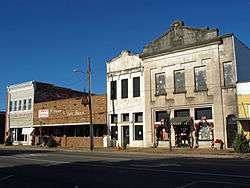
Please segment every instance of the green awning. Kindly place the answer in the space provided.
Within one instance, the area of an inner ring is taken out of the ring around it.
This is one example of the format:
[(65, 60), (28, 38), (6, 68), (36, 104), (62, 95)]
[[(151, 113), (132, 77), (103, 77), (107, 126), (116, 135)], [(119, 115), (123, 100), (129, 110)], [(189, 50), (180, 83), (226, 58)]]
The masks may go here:
[(171, 119), (170, 122), (171, 125), (178, 125), (185, 124), (191, 120), (191, 117), (175, 117)]

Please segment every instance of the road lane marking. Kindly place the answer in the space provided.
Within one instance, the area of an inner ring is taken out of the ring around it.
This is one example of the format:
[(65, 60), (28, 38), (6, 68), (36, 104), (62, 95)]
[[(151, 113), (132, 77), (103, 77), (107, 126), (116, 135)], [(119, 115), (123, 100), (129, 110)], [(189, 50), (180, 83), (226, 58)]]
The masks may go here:
[(226, 184), (230, 185), (243, 186), (249, 187), (249, 184), (237, 183), (239, 182), (235, 183), (231, 182), (215, 181), (195, 181), (191, 182), (182, 186), (178, 186), (177, 188), (186, 188), (191, 186), (196, 185), (200, 183), (206, 183), (221, 184), (226, 185)]
[(15, 175), (11, 175), (7, 176), (0, 178), (0, 181), (3, 181), (10, 178), (14, 176)]

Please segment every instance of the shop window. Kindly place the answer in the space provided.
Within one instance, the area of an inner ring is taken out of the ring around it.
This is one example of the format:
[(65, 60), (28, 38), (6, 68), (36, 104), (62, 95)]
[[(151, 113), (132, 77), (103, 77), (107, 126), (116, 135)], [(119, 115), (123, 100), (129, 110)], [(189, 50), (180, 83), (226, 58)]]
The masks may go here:
[(143, 122), (143, 113), (141, 112), (137, 112), (139, 113), (133, 113), (133, 120), (136, 124), (137, 123)]
[(121, 98), (128, 98), (128, 79), (122, 79), (121, 82)]
[(134, 140), (143, 140), (143, 125), (134, 125)]
[(225, 62), (227, 63), (223, 63), (224, 75), (224, 86), (227, 87), (233, 86), (233, 77), (232, 66), (232, 62)]
[(116, 126), (111, 126), (111, 137), (112, 141), (113, 139), (118, 140), (118, 127)]
[(27, 108), (27, 100), (25, 98), (23, 101), (23, 110), (26, 110)]
[(194, 68), (195, 82), (195, 91), (202, 91), (207, 90), (206, 75), (206, 66), (201, 66), (203, 67), (196, 67)]
[(203, 118), (201, 117), (206, 117), (206, 119), (213, 119), (212, 114), (212, 107), (208, 107), (204, 108), (196, 108), (195, 111), (195, 120), (200, 120)]
[(11, 100), (9, 103), (9, 111), (12, 111), (13, 109), (13, 102)]
[(140, 97), (140, 77), (134, 77), (133, 80), (133, 97)]
[(125, 114), (121, 114), (122, 118), (123, 123), (124, 122), (128, 122), (129, 120), (129, 113), (123, 113)]
[(118, 117), (117, 114), (111, 114), (111, 122), (112, 124), (116, 124), (118, 120), (117, 117)]
[(174, 110), (174, 117), (190, 117), (190, 110), (188, 109), (183, 109), (179, 110)]
[(165, 95), (166, 94), (165, 85), (165, 73), (158, 73), (156, 74), (155, 75), (155, 87), (156, 91), (155, 95), (157, 96), (161, 95)]
[(32, 101), (31, 97), (28, 101), (28, 110), (31, 110), (32, 105)]
[(162, 119), (166, 119), (167, 117), (167, 112), (165, 111), (156, 111), (156, 122), (160, 122)]
[(22, 109), (22, 100), (19, 100), (18, 109), (20, 112)]
[(115, 81), (111, 81), (110, 84), (110, 90), (111, 100), (117, 99), (117, 82)]
[(185, 77), (184, 70), (178, 70), (174, 71), (174, 85), (175, 93), (178, 93), (185, 92)]
[(17, 101), (14, 101), (14, 111), (17, 111)]
[(202, 120), (198, 123), (196, 123), (196, 136), (197, 136), (199, 141), (212, 141), (213, 139), (213, 123), (207, 122), (206, 120)]

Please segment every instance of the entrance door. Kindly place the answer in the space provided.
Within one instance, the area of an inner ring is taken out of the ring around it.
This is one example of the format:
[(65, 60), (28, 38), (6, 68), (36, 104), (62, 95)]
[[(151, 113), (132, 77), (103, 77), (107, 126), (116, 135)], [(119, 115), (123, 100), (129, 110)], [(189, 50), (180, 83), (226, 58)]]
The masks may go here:
[(124, 126), (122, 127), (123, 131), (123, 146), (126, 147), (129, 143), (129, 126)]
[(227, 118), (227, 144), (228, 148), (232, 148), (233, 146), (233, 140), (235, 139), (237, 132), (237, 126), (236, 117), (233, 115), (228, 115)]

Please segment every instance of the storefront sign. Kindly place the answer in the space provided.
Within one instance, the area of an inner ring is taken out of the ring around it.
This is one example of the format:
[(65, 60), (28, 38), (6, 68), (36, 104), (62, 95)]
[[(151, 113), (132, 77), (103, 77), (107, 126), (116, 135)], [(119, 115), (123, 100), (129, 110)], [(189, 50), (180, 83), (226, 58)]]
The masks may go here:
[(49, 110), (47, 109), (41, 109), (43, 110), (39, 110), (38, 113), (38, 118), (48, 118), (49, 116)]

